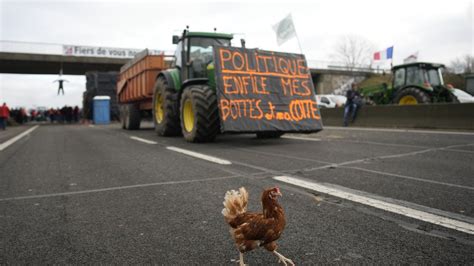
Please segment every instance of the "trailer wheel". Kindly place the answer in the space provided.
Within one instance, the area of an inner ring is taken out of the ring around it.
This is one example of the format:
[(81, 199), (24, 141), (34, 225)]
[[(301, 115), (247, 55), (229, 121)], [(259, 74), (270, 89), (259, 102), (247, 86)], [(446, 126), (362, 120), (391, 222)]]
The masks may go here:
[(412, 87), (404, 89), (400, 92), (399, 92), (394, 101), (394, 103), (401, 105), (412, 105), (430, 103), (431, 101), (430, 96), (425, 92), (420, 89)]
[(140, 112), (139, 106), (136, 104), (126, 104), (121, 106), (121, 121), (122, 127), (123, 129), (132, 130), (136, 130), (140, 128), (141, 117)]
[(159, 135), (166, 136), (175, 136), (180, 134), (179, 114), (178, 110), (177, 99), (172, 98), (176, 95), (173, 90), (168, 88), (165, 80), (161, 78), (158, 78), (155, 83), (152, 112), (155, 130)]
[(120, 121), (122, 129), (126, 129), (126, 122), (125, 124), (126, 117), (126, 113), (125, 109), (126, 109), (125, 105), (120, 105), (119, 109), (120, 111)]
[(219, 121), (217, 103), (217, 97), (214, 91), (206, 85), (193, 85), (185, 89), (181, 97), (180, 108), (181, 127), (183, 135), (186, 141), (193, 142), (209, 142), (213, 141), (219, 132)]
[(280, 138), (284, 133), (285, 132), (273, 131), (268, 131), (264, 132), (257, 132), (256, 135), (258, 139)]

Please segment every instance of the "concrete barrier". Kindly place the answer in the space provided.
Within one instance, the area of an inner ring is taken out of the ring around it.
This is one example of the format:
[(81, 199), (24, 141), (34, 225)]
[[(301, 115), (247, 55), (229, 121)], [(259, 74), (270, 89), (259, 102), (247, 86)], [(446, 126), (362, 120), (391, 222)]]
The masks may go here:
[[(371, 106), (364, 106), (360, 109), (355, 123), (348, 126), (367, 127), (404, 128), (446, 129), (463, 130), (474, 130), (474, 103), (464, 103), (462, 104), (437, 104), (407, 105), (403, 106), (397, 105)], [(343, 108), (334, 108), (330, 109), (321, 109), (321, 114), (324, 126), (342, 126), (343, 122)]]

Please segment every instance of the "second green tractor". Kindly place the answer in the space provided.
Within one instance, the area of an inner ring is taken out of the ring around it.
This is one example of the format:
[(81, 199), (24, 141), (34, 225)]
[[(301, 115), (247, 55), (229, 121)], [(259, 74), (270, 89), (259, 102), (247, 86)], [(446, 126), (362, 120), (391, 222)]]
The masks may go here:
[(444, 65), (440, 64), (421, 62), (412, 63), (395, 66), (392, 69), (392, 80), (391, 84), (383, 83), (375, 86), (361, 87), (360, 92), (369, 104), (389, 104), (410, 105), (430, 103), (442, 103), (457, 102), (457, 99), (451, 91), (452, 89), (445, 85), (443, 80), (442, 71)]

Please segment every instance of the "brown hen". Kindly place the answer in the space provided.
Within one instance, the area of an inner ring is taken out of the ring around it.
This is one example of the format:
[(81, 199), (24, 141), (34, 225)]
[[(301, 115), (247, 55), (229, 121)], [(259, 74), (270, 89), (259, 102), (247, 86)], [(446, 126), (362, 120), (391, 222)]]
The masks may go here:
[(225, 208), (222, 210), (225, 220), (231, 227), (230, 231), (240, 253), (240, 265), (244, 265), (243, 253), (254, 249), (261, 246), (274, 254), (278, 257), (279, 261), (286, 265), (294, 265), (293, 262), (276, 251), (277, 247), (276, 240), (278, 240), (284, 230), (286, 223), (285, 215), (283, 209), (276, 199), (282, 195), (278, 187), (276, 187), (264, 190), (261, 197), (263, 213), (255, 213), (247, 212), (248, 193), (244, 187), (240, 187), (239, 191), (232, 190), (227, 192), (223, 203)]

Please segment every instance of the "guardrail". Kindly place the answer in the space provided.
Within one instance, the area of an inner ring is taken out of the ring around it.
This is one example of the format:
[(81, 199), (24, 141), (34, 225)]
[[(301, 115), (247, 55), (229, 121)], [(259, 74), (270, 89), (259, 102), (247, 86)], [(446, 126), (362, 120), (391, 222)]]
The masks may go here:
[[(450, 104), (433, 104), (411, 105), (404, 105), (364, 106), (359, 110), (356, 122), (348, 126), (365, 127), (398, 128), (413, 128), (436, 129), (465, 130), (474, 130), (474, 103)], [(342, 126), (343, 122), (343, 114), (344, 108), (322, 108), (321, 113), (324, 126)]]

